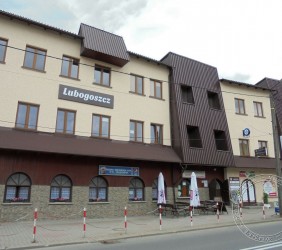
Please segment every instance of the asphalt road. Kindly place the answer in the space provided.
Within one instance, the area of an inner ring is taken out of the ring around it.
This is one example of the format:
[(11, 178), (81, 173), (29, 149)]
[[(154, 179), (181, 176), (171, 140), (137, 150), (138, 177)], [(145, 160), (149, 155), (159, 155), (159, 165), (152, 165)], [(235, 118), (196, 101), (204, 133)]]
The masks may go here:
[(279, 234), (279, 241), (270, 243), (266, 242), (260, 242), (250, 239), (235, 226), (203, 230), (193, 231), (183, 233), (179, 233), (136, 238), (108, 241), (103, 243), (99, 242), (75, 245), (72, 245), (44, 248), (50, 250), (88, 250), (93, 249), (102, 250), (106, 249), (123, 250), (170, 250), (206, 250), (204, 249), (213, 250), (250, 250), (273, 249), (277, 250), (282, 248), (282, 221), (277, 222), (272, 222), (260, 224), (247, 225), (247, 228), (260, 235), (272, 235)]

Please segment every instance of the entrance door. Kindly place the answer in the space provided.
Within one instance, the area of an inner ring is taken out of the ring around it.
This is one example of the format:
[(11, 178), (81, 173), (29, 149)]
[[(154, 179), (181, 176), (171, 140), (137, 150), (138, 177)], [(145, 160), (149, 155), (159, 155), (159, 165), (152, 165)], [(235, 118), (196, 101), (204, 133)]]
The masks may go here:
[(243, 181), (241, 185), (241, 191), (243, 202), (244, 204), (251, 205), (253, 204), (253, 206), (256, 202), (255, 187), (252, 181), (248, 179), (247, 179)]

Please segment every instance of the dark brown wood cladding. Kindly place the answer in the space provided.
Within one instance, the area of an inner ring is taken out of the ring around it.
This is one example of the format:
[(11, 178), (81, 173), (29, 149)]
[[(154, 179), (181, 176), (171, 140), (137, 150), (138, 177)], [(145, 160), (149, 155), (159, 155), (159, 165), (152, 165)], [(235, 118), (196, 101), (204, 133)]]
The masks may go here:
[[(170, 88), (171, 90), (171, 109), (173, 120), (172, 132), (173, 136), (172, 141), (177, 153), (181, 147), (183, 162), (197, 164), (223, 166), (234, 166), (234, 161), (231, 143), (226, 116), (224, 109), (223, 101), (220, 89), (217, 69), (213, 67), (196, 61), (173, 53), (169, 53), (161, 60), (172, 67)], [(190, 148), (188, 142), (187, 125), (195, 126), (199, 127), (203, 148)], [(216, 149), (214, 134), (214, 130), (220, 130), (225, 132), (228, 147), (228, 151), (220, 151)], [(187, 85), (192, 87), (195, 103), (191, 104), (183, 103), (182, 100), (181, 85)], [(207, 91), (218, 93), (221, 109), (219, 110), (210, 108), (207, 96)], [(180, 139), (175, 138), (179, 136)]]
[[(179, 174), (176, 167), (178, 167), (167, 163), (160, 163), (143, 161), (119, 160), (103, 158), (72, 156), (30, 152), (0, 150), (0, 185), (5, 185), (8, 177), (12, 174), (18, 172), (23, 172), (30, 177), (33, 185), (49, 185), (54, 177), (59, 174), (63, 174), (69, 176), (74, 186), (88, 186), (92, 178), (98, 175), (98, 169), (99, 165), (121, 166), (134, 167), (139, 167), (140, 177), (144, 182), (146, 186), (152, 186), (153, 181), (157, 178), (160, 172), (164, 174), (165, 181), (168, 186), (172, 186), (171, 172), (173, 167), (174, 175)], [(127, 187), (132, 177), (116, 176), (104, 176), (110, 187)]]
[(74, 155), (89, 156), (113, 158), (118, 158), (136, 160), (142, 160), (162, 162), (172, 162), (179, 163), (181, 160), (170, 146), (151, 144), (136, 143), (127, 141), (116, 141), (91, 138), (92, 137), (68, 136), (50, 133), (36, 132), (0, 127), (0, 148), (4, 149), (17, 150), (52, 153)]
[[(99, 60), (103, 60), (109, 63), (119, 66), (123, 66), (130, 60), (123, 38), (114, 34), (96, 28), (85, 24), (80, 25), (79, 35), (84, 37), (81, 50), (81, 55), (86, 56), (90, 56), (92, 58)], [(89, 53), (89, 50), (93, 51), (95, 53)]]

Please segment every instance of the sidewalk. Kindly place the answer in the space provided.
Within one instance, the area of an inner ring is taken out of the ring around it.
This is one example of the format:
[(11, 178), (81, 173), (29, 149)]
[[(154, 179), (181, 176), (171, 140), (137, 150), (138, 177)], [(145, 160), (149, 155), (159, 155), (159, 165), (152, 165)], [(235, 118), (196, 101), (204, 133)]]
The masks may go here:
[[(206, 215), (202, 214), (193, 216), (193, 223), (192, 227), (190, 217), (182, 217), (184, 216), (175, 217), (168, 215), (162, 217), (162, 230), (160, 230), (160, 221), (159, 216), (151, 215), (136, 217), (127, 216), (127, 230), (125, 231), (124, 217), (116, 218), (86, 218), (86, 233), (83, 238), (83, 218), (79, 219), (42, 220), (40, 220), (40, 213), (37, 223), (36, 242), (32, 244), (33, 236), (33, 221), (24, 221), (0, 223), (0, 249), (31, 249), (37, 247), (92, 242), (98, 242), (108, 243), (112, 241), (124, 238), (137, 237), (149, 235), (164, 234), (220, 227), (235, 225), (232, 212), (229, 208), (228, 214), (220, 215), (219, 222), (216, 215)], [(245, 224), (263, 222), (276, 221), (281, 218), (274, 213), (274, 208), (265, 209), (266, 219), (263, 219), (262, 209), (243, 209), (243, 221)]]

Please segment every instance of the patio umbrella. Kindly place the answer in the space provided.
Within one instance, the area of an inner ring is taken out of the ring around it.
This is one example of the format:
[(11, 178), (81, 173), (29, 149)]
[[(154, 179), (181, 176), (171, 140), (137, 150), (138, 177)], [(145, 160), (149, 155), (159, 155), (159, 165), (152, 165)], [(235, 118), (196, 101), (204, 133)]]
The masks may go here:
[(199, 193), (198, 189), (197, 182), (196, 174), (193, 172), (192, 171), (191, 178), (191, 182), (190, 199), (190, 206), (195, 207), (199, 206), (200, 204), (200, 200)]
[(158, 203), (161, 204), (165, 204), (166, 202), (165, 192), (164, 179), (163, 174), (160, 172), (158, 179)]

